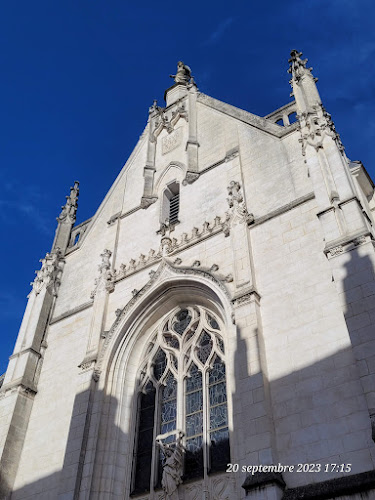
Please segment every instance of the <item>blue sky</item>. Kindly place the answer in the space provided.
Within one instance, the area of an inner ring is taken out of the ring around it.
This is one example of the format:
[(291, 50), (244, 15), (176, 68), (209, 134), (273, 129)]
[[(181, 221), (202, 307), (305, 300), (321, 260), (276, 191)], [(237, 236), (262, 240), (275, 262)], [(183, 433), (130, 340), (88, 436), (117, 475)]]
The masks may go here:
[(162, 106), (164, 90), (171, 84), (169, 74), (175, 73), (177, 61), (181, 59), (191, 67), (200, 90), (214, 97), (262, 116), (291, 101), (287, 60), (291, 49), (300, 49), (313, 67), (324, 105), (331, 114), (350, 158), (362, 161), (375, 179), (374, 149), (375, 121), (375, 42), (374, 31), (375, 3), (369, 0), (320, 0), (201, 2), (127, 2), (123, 0), (20, 1), (2, 3), (0, 9), (1, 76), (0, 81), (0, 169), (1, 279), (0, 288), (0, 374), (6, 369), (8, 357), (12, 352), (35, 270), (40, 267), (39, 260), (50, 250), (56, 225), (56, 218), (74, 180), (80, 180), (80, 196), (77, 223), (87, 219), (94, 213), (135, 145), (146, 123), (148, 108), (156, 97)]

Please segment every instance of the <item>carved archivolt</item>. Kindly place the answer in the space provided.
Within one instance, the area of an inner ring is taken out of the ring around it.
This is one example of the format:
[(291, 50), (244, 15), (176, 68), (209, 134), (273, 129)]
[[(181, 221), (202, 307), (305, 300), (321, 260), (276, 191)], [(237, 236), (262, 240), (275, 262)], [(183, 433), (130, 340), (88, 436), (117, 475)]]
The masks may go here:
[(149, 280), (130, 300), (121, 311), (118, 311), (116, 319), (107, 334), (99, 354), (95, 372), (99, 374), (102, 370), (106, 359), (110, 354), (109, 348), (118, 333), (123, 330), (132, 313), (146, 301), (149, 303), (148, 297), (161, 286), (162, 283), (170, 283), (177, 279), (180, 284), (182, 277), (190, 278), (192, 282), (205, 287), (209, 287), (215, 294), (217, 293), (222, 297), (217, 299), (226, 312), (229, 319), (233, 312), (230, 294), (222, 282), (215, 278), (212, 274), (207, 271), (195, 268), (178, 268), (174, 266), (165, 259), (163, 259), (157, 271), (152, 274)]

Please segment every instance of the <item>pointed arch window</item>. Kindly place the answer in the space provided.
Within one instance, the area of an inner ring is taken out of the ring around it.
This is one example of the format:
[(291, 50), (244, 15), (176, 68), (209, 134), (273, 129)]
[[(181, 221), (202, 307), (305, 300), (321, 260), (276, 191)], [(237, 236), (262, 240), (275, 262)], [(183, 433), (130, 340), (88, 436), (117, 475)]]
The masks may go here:
[(222, 336), (223, 327), (221, 321), (211, 312), (200, 306), (190, 306), (175, 309), (161, 321), (156, 329), (148, 346), (140, 372), (138, 386), (139, 395), (137, 415), (138, 429), (135, 440), (135, 448), (133, 470), (133, 494), (152, 490), (161, 484), (162, 470), (164, 457), (160, 448), (156, 446), (156, 439), (173, 446), (179, 431), (183, 431), (184, 459), (183, 479), (201, 478), (212, 472), (224, 470), (230, 459), (224, 342)]

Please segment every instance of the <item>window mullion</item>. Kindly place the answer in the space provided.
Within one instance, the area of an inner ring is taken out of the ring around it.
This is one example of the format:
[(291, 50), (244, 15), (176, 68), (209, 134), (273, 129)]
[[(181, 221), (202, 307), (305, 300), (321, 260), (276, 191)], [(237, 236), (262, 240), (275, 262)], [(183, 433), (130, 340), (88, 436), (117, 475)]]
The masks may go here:
[(176, 430), (176, 440), (177, 438), (177, 434), (179, 430), (184, 430), (185, 415), (184, 400), (185, 393), (184, 386), (184, 372), (182, 368), (183, 366), (183, 353), (181, 349), (178, 363), (178, 367), (179, 367), (178, 371), (177, 382), (177, 407)]
[(208, 460), (209, 458), (208, 448), (209, 444), (209, 399), (208, 382), (208, 370), (203, 370), (202, 376), (203, 406), (203, 437), (202, 441), (203, 447), (203, 453), (204, 475), (204, 480), (205, 482), (208, 474), (209, 466)]
[(155, 401), (154, 424), (153, 437), (152, 454), (152, 458), (151, 479), (150, 492), (153, 493), (155, 487), (157, 475), (157, 470), (159, 462), (159, 451), (158, 447), (156, 443), (156, 438), (159, 433), (160, 425), (161, 401), (161, 395), (160, 397), (161, 392), (160, 387), (156, 387)]

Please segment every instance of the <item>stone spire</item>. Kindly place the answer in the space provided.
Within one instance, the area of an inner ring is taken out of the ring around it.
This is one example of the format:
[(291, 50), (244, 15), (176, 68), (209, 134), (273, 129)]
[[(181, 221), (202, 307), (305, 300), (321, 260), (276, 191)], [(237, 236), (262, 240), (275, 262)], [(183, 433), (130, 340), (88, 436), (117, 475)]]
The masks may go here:
[[(365, 230), (366, 224), (359, 204), (356, 199), (357, 193), (340, 138), (337, 132), (331, 117), (322, 104), (316, 84), (317, 79), (312, 75), (311, 68), (306, 67), (307, 59), (301, 59), (302, 53), (296, 50), (292, 50), (289, 61), (290, 65), (289, 72), (292, 76), (291, 83), (296, 103), (302, 153), (314, 188), (314, 192), (319, 212), (318, 217), (322, 224), (326, 248), (330, 248), (331, 242), (347, 236), (349, 230), (354, 230), (359, 233)], [(352, 221), (356, 220), (356, 227)]]
[(296, 101), (298, 113), (309, 111), (310, 109), (318, 104), (321, 104), (321, 100), (316, 85), (317, 79), (312, 74), (312, 68), (305, 67), (308, 59), (301, 59), (302, 53), (296, 50), (292, 50), (288, 61), (290, 65), (288, 71), (293, 76), (290, 82), (293, 89), (293, 93)]
[(312, 74), (312, 68), (306, 67), (307, 59), (301, 59), (302, 53), (296, 50), (292, 50), (288, 61), (290, 65), (288, 72), (292, 74), (291, 84), (296, 102), (301, 134), (301, 139), (303, 155), (305, 156), (307, 146), (312, 146), (317, 150), (323, 147), (324, 138), (328, 136), (334, 140), (341, 154), (344, 149), (339, 136), (330, 115), (325, 109), (321, 101), (319, 93), (316, 85), (317, 79)]
[(65, 205), (61, 207), (62, 211), (57, 219), (59, 222), (66, 221), (70, 222), (70, 223), (74, 224), (76, 217), (76, 213), (78, 205), (79, 187), (79, 182), (75, 180), (74, 186), (70, 188), (70, 195), (65, 197), (67, 201)]
[(70, 188), (70, 195), (66, 197), (66, 201), (65, 205), (61, 207), (63, 209), (57, 219), (58, 225), (56, 230), (55, 237), (52, 247), (52, 252), (58, 247), (62, 255), (64, 255), (69, 242), (70, 237), (72, 228), (76, 220), (76, 214), (78, 205), (79, 187), (79, 182), (75, 180), (74, 186)]

